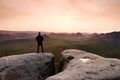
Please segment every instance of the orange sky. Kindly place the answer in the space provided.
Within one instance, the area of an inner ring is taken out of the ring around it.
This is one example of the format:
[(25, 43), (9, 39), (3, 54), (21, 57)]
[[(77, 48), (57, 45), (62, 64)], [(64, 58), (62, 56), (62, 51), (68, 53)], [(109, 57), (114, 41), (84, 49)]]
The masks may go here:
[(103, 32), (120, 31), (120, 0), (0, 0), (0, 30), (6, 30), (33, 31), (40, 31), (59, 32)]

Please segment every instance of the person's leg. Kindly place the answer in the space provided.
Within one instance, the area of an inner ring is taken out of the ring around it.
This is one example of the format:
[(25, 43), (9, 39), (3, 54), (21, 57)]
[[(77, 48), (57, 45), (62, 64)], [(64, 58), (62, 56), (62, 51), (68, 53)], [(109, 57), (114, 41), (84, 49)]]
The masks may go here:
[(43, 47), (43, 43), (41, 43), (41, 47), (42, 53), (44, 52)]
[(40, 45), (38, 43), (37, 48), (37, 53), (39, 53), (39, 47)]

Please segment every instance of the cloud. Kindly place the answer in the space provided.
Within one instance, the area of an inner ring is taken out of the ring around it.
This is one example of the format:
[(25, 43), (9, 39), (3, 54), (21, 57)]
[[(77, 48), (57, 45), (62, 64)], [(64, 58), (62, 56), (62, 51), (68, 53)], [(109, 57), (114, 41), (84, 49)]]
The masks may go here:
[(9, 0), (0, 0), (0, 17), (1, 19), (14, 18), (15, 16), (24, 15), (28, 15), (30, 11), (30, 10), (28, 9), (32, 7), (26, 2), (28, 0), (24, 1), (26, 0), (11, 0), (13, 1)]
[[(32, 27), (37, 25), (44, 26), (58, 26), (62, 28), (60, 29), (64, 29), (64, 27), (70, 28), (67, 27), (71, 26), (71, 31), (74, 29), (72, 28), (74, 25), (78, 27), (81, 26), (87, 27), (85, 28), (88, 29), (88, 27), (97, 26), (95, 25), (103, 26), (116, 25), (114, 24), (120, 25), (119, 23), (120, 19), (120, 0), (0, 0), (0, 24), (9, 26), (13, 26), (13, 22), (14, 24), (14, 26), (31, 26), (32, 24), (31, 30), (32, 28)], [(78, 28), (75, 29), (78, 30), (83, 29), (83, 27)], [(5, 22), (6, 23), (2, 23), (1, 21)], [(39, 30), (41, 28), (40, 26)], [(90, 29), (94, 29), (94, 27), (93, 28)], [(108, 28), (109, 27), (105, 28), (108, 29)], [(4, 21), (5, 20), (7, 21)]]
[[(101, 16), (106, 17), (116, 17), (114, 18), (120, 17), (119, 12), (120, 14), (120, 0), (11, 0), (13, 1), (9, 0), (0, 0), (0, 10), (1, 8), (0, 14), (6, 16), (4, 15), (9, 16), (19, 15), (22, 14), (20, 15), (27, 14), (34, 14), (34, 15), (38, 14), (43, 15), (41, 14), (53, 15), (57, 14), (68, 15), (72, 16), (75, 15), (79, 16), (83, 15), (86, 16), (90, 17), (88, 16), (94, 17), (92, 16), (103, 17)], [(3, 17), (2, 15), (1, 17)]]

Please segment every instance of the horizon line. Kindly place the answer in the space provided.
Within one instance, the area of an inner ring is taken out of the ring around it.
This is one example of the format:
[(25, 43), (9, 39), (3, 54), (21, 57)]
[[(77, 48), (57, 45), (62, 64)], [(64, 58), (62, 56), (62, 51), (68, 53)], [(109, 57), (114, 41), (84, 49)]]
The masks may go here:
[(26, 31), (28, 30), (10, 30), (4, 29), (0, 29), (0, 31), (9, 31), (13, 32), (11, 31), (16, 32), (40, 32), (53, 33), (87, 33), (91, 34), (95, 33), (99, 34), (106, 33), (116, 32), (120, 32), (120, 30), (116, 31), (118, 30), (114, 31), (99, 32), (82, 32), (78, 31), (74, 32), (66, 32), (68, 31), (64, 32), (59, 32), (49, 31), (45, 31), (33, 30), (34, 31), (30, 30)]

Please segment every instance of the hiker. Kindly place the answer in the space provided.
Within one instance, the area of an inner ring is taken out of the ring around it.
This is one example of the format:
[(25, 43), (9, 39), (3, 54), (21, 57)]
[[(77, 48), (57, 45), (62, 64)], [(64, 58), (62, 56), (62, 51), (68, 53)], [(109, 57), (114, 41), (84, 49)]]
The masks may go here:
[(41, 45), (41, 49), (42, 53), (44, 52), (43, 49), (43, 41), (44, 39), (40, 32), (39, 32), (36, 38), (37, 44), (37, 53), (39, 53), (39, 48)]

